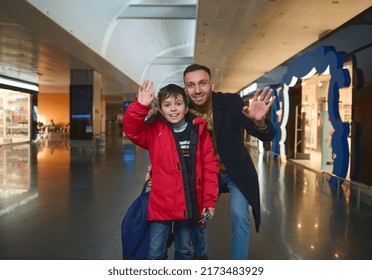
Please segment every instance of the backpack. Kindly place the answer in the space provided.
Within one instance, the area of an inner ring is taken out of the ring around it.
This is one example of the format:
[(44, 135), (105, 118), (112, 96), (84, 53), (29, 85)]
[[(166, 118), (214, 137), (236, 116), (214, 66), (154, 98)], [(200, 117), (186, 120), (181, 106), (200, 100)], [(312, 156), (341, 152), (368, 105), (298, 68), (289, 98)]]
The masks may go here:
[(150, 233), (150, 227), (147, 218), (148, 203), (149, 197), (149, 192), (145, 192), (149, 181), (146, 181), (144, 185), (141, 193), (135, 200), (128, 209), (123, 219), (121, 227), (122, 248), (123, 260), (145, 260), (149, 249)]

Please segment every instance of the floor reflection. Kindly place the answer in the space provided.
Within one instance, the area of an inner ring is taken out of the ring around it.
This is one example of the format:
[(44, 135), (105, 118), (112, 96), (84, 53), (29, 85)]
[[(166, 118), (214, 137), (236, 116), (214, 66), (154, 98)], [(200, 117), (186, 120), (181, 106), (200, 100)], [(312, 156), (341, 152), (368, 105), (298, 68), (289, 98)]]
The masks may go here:
[[(96, 149), (93, 141), (70, 141), (66, 139), (52, 139), (28, 144), (4, 145), (0, 147), (0, 259), (122, 259), (120, 227), (122, 219), (128, 207), (140, 193), (149, 163), (149, 157), (147, 152), (132, 144), (128, 139), (119, 137), (106, 137), (104, 148)], [(355, 204), (355, 198), (347, 188), (338, 189), (323, 182), (321, 174), (294, 162), (281, 162), (279, 157), (271, 154), (258, 152), (256, 148), (250, 147), (249, 149), (258, 172), (261, 194), (261, 227), (258, 235), (251, 226), (249, 259), (279, 260), (296, 259), (316, 260), (355, 259), (372, 259), (372, 211), (370, 206), (362, 205), (359, 210)], [(208, 255), (210, 259), (230, 259), (231, 234), (230, 219), (230, 198), (228, 194), (222, 194), (217, 202), (216, 215), (208, 224)]]
[(70, 163), (70, 141), (67, 139), (54, 139), (52, 140), (40, 140), (36, 143), (31, 143), (8, 145), (4, 145), (0, 147), (0, 216), (8, 213), (20, 207), (25, 205), (29, 202), (38, 198), (38, 194), (39, 188), (37, 184), (38, 178), (38, 165), (43, 166), (43, 162), (51, 167), (57, 162), (65, 161), (65, 163)]
[[(355, 197), (351, 197), (347, 187), (338, 188), (328, 184), (327, 180), (323, 182), (322, 174), (300, 166), (291, 162), (284, 164), (276, 162), (274, 158), (268, 160), (262, 156), (258, 156), (258, 171), (262, 189), (261, 193), (262, 207), (262, 230), (272, 238), (272, 245), (259, 244), (266, 247), (277, 246), (286, 259), (372, 259), (372, 243), (369, 239), (372, 234), (372, 219), (371, 206), (364, 205), (363, 210), (355, 208)], [(261, 255), (259, 250), (251, 254)], [(259, 240), (262, 233), (254, 236)]]
[(0, 147), (0, 216), (4, 215), (9, 212), (19, 207), (28, 203), (28, 202), (37, 198), (37, 193), (31, 185), (31, 161), (30, 144), (18, 144), (16, 145), (4, 145)]
[[(38, 157), (38, 159), (42, 159), (43, 157), (47, 157), (52, 154), (56, 151), (62, 154), (67, 155), (69, 154), (70, 148), (70, 140), (68, 139), (62, 138), (64, 139), (59, 139), (47, 140), (49, 139), (42, 140), (42, 139), (37, 142), (35, 146), (36, 146)], [(68, 153), (65, 152), (68, 151)]]

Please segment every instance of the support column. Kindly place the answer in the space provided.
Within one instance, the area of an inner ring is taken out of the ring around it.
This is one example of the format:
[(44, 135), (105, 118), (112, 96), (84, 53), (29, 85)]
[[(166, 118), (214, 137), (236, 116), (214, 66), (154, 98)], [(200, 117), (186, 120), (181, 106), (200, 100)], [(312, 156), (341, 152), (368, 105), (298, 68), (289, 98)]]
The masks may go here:
[(70, 138), (78, 140), (92, 140), (94, 136), (100, 135), (101, 131), (101, 88), (102, 81), (101, 74), (92, 70), (72, 70), (70, 73), (70, 118)]
[(93, 95), (93, 135), (95, 136), (99, 136), (102, 132), (102, 116), (103, 118), (101, 105), (102, 103), (101, 98), (102, 100), (102, 75), (94, 70), (93, 75), (94, 80)]

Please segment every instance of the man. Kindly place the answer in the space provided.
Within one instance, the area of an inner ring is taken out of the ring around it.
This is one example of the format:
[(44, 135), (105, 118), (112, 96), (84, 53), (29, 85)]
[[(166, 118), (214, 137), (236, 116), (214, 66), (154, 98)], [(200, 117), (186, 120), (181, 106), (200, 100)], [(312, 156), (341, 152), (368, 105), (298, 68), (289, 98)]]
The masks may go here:
[[(260, 202), (258, 176), (251, 158), (244, 144), (241, 128), (246, 129), (249, 134), (263, 141), (271, 141), (275, 135), (275, 128), (265, 117), (276, 97), (271, 97), (273, 91), (266, 87), (263, 91), (257, 90), (249, 107), (245, 106), (240, 96), (236, 94), (213, 93), (214, 83), (211, 79), (211, 73), (208, 67), (196, 64), (192, 64), (186, 68), (183, 74), (185, 89), (190, 101), (190, 107), (206, 119), (211, 128), (210, 132), (216, 155), (219, 160), (219, 187), (226, 187), (230, 195), (230, 203), (232, 230), (232, 259), (247, 259), (249, 246), (250, 228), (249, 204), (252, 209), (257, 233), (260, 225)], [(205, 228), (198, 228), (193, 234), (193, 244), (196, 259), (206, 259), (206, 251)]]

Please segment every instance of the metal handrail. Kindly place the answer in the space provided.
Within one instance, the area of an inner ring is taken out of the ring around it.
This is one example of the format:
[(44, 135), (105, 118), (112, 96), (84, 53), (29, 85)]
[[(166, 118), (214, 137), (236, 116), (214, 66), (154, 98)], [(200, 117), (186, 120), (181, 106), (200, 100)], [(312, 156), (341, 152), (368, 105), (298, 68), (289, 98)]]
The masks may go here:
[(324, 176), (325, 174), (331, 177), (333, 177), (337, 178), (337, 188), (338, 186), (337, 192), (339, 192), (339, 187), (341, 186), (340, 181), (347, 182), (351, 185), (354, 185), (358, 187), (357, 194), (357, 210), (359, 210), (360, 206), (360, 197), (361, 189), (372, 189), (372, 186), (367, 185), (356, 181), (348, 180), (337, 175), (324, 171), (322, 173), (322, 184), (324, 184)]

